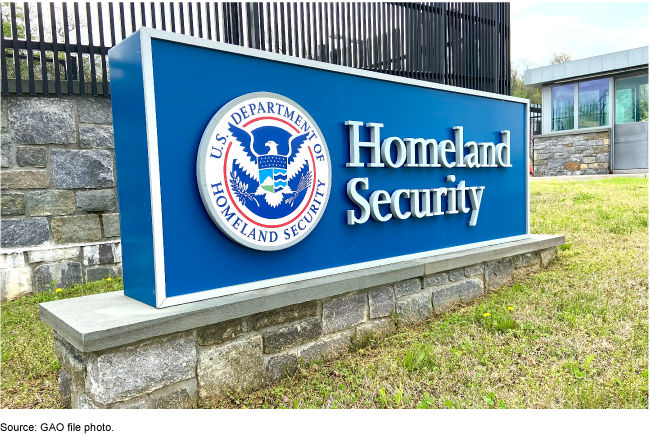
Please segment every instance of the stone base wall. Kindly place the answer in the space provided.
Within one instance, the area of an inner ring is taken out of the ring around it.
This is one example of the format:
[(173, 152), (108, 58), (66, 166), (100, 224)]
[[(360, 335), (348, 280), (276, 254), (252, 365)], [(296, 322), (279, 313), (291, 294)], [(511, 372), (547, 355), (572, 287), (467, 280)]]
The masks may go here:
[(610, 169), (610, 147), (611, 139), (609, 129), (605, 131), (576, 134), (565, 134), (557, 136), (539, 135), (535, 137), (533, 150), (534, 176), (552, 176), (596, 174), (608, 174)]
[(111, 101), (107, 98), (74, 96), (53, 98), (22, 96), (2, 97), (1, 106), (1, 190), (0, 255), (2, 302), (44, 290), (54, 280), (57, 287), (67, 287), (75, 284), (121, 274), (121, 255), (119, 251), (120, 231), (115, 169)]
[(370, 336), (378, 338), (393, 332), (398, 325), (410, 325), (430, 318), (433, 314), (448, 311), (458, 304), (470, 302), (509, 282), (548, 265), (558, 250), (554, 247), (465, 267), (287, 307), (95, 352), (81, 352), (55, 333), (55, 350), (62, 368), (59, 385), (64, 404), (73, 408), (191, 408), (204, 401), (224, 396), (231, 392), (253, 390), (291, 375), (308, 362), (331, 359), (362, 343)]

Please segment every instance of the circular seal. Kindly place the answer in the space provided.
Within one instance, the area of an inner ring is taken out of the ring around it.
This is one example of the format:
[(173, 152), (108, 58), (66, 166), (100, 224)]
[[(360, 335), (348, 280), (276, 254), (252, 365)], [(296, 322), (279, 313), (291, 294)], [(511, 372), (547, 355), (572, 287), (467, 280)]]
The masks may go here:
[(229, 102), (214, 115), (203, 133), (197, 159), (197, 182), (204, 205), (215, 224), (233, 241), (257, 250), (279, 250), (292, 246), (306, 237), (317, 224), (326, 208), (331, 189), (331, 163), (326, 143), (316, 123), (304, 109), (289, 98), (274, 93), (258, 92), (241, 96)]

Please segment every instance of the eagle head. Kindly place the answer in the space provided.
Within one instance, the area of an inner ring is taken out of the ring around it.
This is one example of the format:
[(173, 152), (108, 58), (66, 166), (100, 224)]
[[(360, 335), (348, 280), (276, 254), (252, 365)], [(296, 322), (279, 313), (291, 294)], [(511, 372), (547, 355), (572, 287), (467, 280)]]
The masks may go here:
[(277, 149), (278, 144), (273, 141), (269, 141), (264, 145), (270, 147), (269, 153), (267, 154), (272, 155), (276, 155), (278, 154)]

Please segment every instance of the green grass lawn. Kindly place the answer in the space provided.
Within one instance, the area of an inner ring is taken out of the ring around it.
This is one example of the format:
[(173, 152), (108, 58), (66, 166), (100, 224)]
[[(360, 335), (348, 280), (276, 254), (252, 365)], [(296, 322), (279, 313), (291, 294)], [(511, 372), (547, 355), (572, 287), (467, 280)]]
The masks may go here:
[[(476, 302), (413, 327), (399, 329), (396, 334), (380, 341), (372, 341), (331, 363), (305, 365), (293, 378), (248, 394), (234, 395), (206, 407), (344, 408), (648, 408), (648, 181), (644, 179), (616, 179), (582, 182), (531, 182), (531, 233), (564, 234), (568, 243), (561, 247), (557, 258), (548, 269), (490, 294)], [(55, 294), (47, 293), (2, 305), (2, 408), (50, 408), (59, 406), (56, 381), (60, 369), (53, 352), (51, 330), (38, 321), (38, 302), (114, 290), (121, 287), (121, 281), (91, 283)]]

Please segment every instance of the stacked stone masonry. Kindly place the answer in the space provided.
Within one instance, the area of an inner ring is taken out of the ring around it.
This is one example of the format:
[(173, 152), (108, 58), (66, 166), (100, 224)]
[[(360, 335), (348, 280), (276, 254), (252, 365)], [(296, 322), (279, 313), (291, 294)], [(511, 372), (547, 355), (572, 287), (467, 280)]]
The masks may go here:
[(610, 169), (610, 130), (604, 131), (570, 135), (565, 134), (557, 136), (550, 135), (539, 135), (535, 137), (533, 155), (534, 175), (539, 176), (586, 175), (595, 174), (608, 174)]
[(80, 96), (57, 98), (15, 96), (1, 98), (1, 132), (1, 232), (0, 255), (2, 302), (45, 290), (54, 283), (57, 288), (121, 275), (120, 231), (115, 169), (111, 101), (106, 98)]
[(558, 249), (554, 247), (538, 251), (433, 274), (332, 297), (298, 304), (131, 344), (94, 352), (81, 352), (55, 333), (55, 350), (63, 370), (59, 382), (63, 403), (74, 408), (188, 408), (235, 392), (252, 390), (278, 381), (293, 374), (301, 367), (311, 362), (329, 360), (367, 341), (368, 336), (380, 338), (395, 331), (399, 325), (411, 325), (431, 318), (434, 314), (451, 310), (457, 305), (470, 302), (505, 284), (546, 267), (555, 256)]

